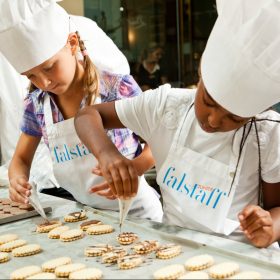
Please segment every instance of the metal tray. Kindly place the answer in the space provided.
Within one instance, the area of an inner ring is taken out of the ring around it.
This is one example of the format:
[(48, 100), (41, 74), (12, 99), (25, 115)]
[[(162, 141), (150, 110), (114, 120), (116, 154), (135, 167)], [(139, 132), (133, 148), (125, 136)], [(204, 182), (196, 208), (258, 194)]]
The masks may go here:
[[(101, 220), (105, 224), (110, 224), (115, 228), (115, 232), (109, 234), (99, 235), (87, 235), (82, 239), (71, 242), (63, 242), (59, 240), (48, 239), (47, 234), (40, 234), (35, 232), (32, 223), (38, 223), (38, 218), (32, 218), (29, 222), (24, 225), (20, 222), (12, 226), (9, 231), (15, 232), (19, 234), (20, 238), (25, 239), (30, 243), (39, 243), (43, 249), (42, 253), (32, 256), (20, 258), (11, 257), (9, 262), (0, 264), (0, 278), (9, 278), (10, 273), (16, 269), (28, 265), (40, 265), (44, 262), (51, 259), (63, 256), (67, 256), (71, 257), (73, 262), (85, 263), (87, 267), (96, 267), (102, 270), (104, 279), (152, 279), (155, 271), (160, 268), (172, 264), (183, 264), (190, 257), (201, 254), (209, 254), (213, 256), (216, 263), (227, 261), (233, 261), (239, 263), (241, 271), (252, 270), (261, 273), (262, 278), (271, 279), (280, 279), (280, 265), (274, 264), (267, 261), (261, 261), (257, 259), (248, 257), (238, 253), (232, 252), (200, 243), (187, 239), (173, 236), (172, 234), (164, 233), (160, 231), (160, 226), (156, 229), (142, 225), (140, 220), (126, 220), (122, 230), (137, 233), (140, 240), (157, 239), (162, 245), (170, 242), (182, 245), (182, 253), (177, 257), (167, 260), (163, 260), (157, 259), (153, 253), (145, 257), (145, 262), (140, 267), (128, 270), (119, 270), (117, 265), (104, 265), (99, 257), (84, 257), (84, 249), (88, 246), (98, 243), (107, 243), (113, 245), (119, 245), (115, 238), (119, 233), (119, 225), (117, 216), (107, 212), (101, 211), (88, 207), (84, 207), (87, 211), (88, 218)], [(66, 223), (72, 228), (77, 228), (82, 222), (76, 223)], [(133, 245), (129, 245), (125, 248), (130, 249)], [(58, 219), (63, 220), (62, 216)]]

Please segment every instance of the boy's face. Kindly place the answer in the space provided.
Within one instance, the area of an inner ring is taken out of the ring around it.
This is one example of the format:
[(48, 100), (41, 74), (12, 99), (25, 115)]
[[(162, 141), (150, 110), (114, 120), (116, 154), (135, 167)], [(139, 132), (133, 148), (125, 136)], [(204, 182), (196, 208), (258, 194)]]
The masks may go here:
[(207, 92), (205, 88), (202, 80), (200, 80), (198, 86), (194, 104), (195, 112), (198, 121), (201, 127), (204, 131), (209, 133), (218, 132), (226, 132), (237, 129), (241, 127), (252, 118), (245, 118), (237, 116), (231, 113), (222, 107), (216, 102), (214, 100)]
[(72, 83), (77, 69), (77, 63), (75, 53), (71, 44), (69, 40), (66, 46), (62, 49), (55, 55), (41, 64), (23, 73), (36, 87), (44, 91), (52, 92), (57, 95), (60, 95), (64, 93), (68, 90)]

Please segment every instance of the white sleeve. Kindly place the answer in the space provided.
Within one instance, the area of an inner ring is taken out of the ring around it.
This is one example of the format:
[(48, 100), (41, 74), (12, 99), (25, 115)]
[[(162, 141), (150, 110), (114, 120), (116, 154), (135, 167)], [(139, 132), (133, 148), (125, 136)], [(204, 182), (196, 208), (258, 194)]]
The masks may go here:
[(161, 117), (164, 112), (165, 105), (170, 85), (165, 85), (154, 90), (150, 90), (146, 91), (140, 95), (132, 98), (125, 99), (115, 102), (115, 106), (117, 114), (120, 120), (124, 126), (130, 129), (142, 138), (147, 141), (154, 130), (159, 124)]
[(124, 55), (118, 48), (115, 44), (94, 21), (86, 17), (78, 16), (71, 15), (72, 22), (71, 25), (72, 32), (79, 31), (81, 38), (84, 42), (90, 57), (95, 65), (99, 70), (106, 71), (112, 73), (125, 75), (130, 73), (129, 63)]

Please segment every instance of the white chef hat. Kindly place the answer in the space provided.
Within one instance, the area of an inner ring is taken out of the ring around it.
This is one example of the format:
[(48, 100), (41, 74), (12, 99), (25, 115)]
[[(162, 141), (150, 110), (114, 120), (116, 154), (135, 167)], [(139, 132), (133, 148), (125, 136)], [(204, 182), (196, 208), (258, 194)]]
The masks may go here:
[(0, 0), (0, 50), (3, 54), (19, 73), (24, 72), (44, 62), (53, 56), (66, 45), (69, 33), (69, 16), (67, 12), (53, 0)]
[(243, 117), (252, 117), (280, 101), (280, 0), (242, 0), (226, 1), (221, 0), (217, 2), (219, 15), (211, 33), (201, 60), (201, 71), (202, 79), (208, 92), (218, 104), (234, 114)]

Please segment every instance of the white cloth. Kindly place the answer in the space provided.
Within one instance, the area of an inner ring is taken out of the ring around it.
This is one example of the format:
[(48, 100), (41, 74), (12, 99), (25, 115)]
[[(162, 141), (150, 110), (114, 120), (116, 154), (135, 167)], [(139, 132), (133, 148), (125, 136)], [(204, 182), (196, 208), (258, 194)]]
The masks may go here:
[[(150, 90), (135, 98), (116, 102), (116, 111), (122, 123), (148, 142), (156, 162), (156, 169), (159, 170), (166, 158), (177, 128), (183, 115), (190, 103), (194, 100), (195, 90), (168, 88), (167, 85), (155, 90)], [(241, 172), (232, 205), (227, 218), (238, 221), (237, 215), (247, 204), (257, 204), (258, 194), (258, 156), (256, 135), (253, 129), (244, 154), (244, 160), (240, 164)], [(264, 181), (271, 183), (280, 182), (280, 129), (278, 123), (268, 122), (259, 122), (258, 126), (261, 145), (262, 163), (262, 176)], [(200, 130), (197, 128), (190, 133), (189, 144), (190, 148), (209, 157), (223, 162), (229, 159), (223, 158), (222, 154), (230, 153), (232, 148), (231, 143), (232, 132), (210, 134), (207, 138), (205, 133), (200, 139), (201, 132), (196, 135), (190, 134)], [(272, 111), (268, 111), (257, 116), (260, 117), (268, 117), (272, 119), (280, 119), (280, 115)], [(240, 233), (236, 231), (238, 240), (243, 240)], [(205, 228), (198, 227), (195, 229), (208, 232)], [(236, 138), (234, 142), (238, 145), (240, 139)], [(220, 144), (223, 148), (219, 151)], [(228, 133), (230, 137), (224, 137)], [(184, 224), (188, 227), (188, 221)], [(195, 121), (194, 125), (199, 126)], [(223, 141), (228, 144), (223, 145)]]
[(280, 101), (280, 96), (279, 92), (280, 84), (280, 57), (279, 53), (280, 45), (279, 35), (280, 31), (280, 0), (233, 0), (235, 1), (219, 0), (218, 5), (219, 15), (210, 35), (201, 60), (201, 77), (208, 92), (216, 102), (227, 110), (236, 115), (243, 117), (252, 117), (262, 112), (270, 107)]
[[(104, 181), (103, 177), (92, 174), (91, 169), (97, 165), (98, 161), (81, 141), (76, 133), (74, 125), (74, 117), (54, 124), (49, 95), (46, 93), (44, 100), (44, 109), (46, 125), (46, 129), (55, 177), (60, 185), (62, 187), (71, 193), (77, 201), (95, 208), (110, 210), (119, 210), (118, 200), (110, 200), (95, 194), (89, 194), (89, 188)], [(132, 203), (131, 208), (133, 215), (143, 218), (147, 218), (160, 222), (162, 219), (162, 208), (159, 199), (154, 191), (146, 182), (143, 175), (140, 181), (138, 192)]]
[[(9, 162), (13, 154), (20, 134), (20, 130), (19, 126), (22, 114), (23, 106), (23, 100), (27, 93), (29, 82), (25, 76), (21, 76), (11, 65), (0, 52), (0, 129), (1, 164), (0, 171), (0, 185), (8, 185), (8, 179), (7, 170)], [(98, 69), (107, 71), (118, 74), (129, 74), (129, 65), (127, 60), (111, 39), (102, 31), (94, 21), (84, 17), (71, 15), (76, 27), (79, 31), (82, 37), (85, 34), (92, 34), (86, 37), (86, 42), (89, 54)], [(58, 186), (52, 173), (52, 165), (48, 150), (43, 142), (41, 142), (36, 152), (32, 165), (31, 173), (34, 179), (38, 184), (39, 189), (56, 186)]]

